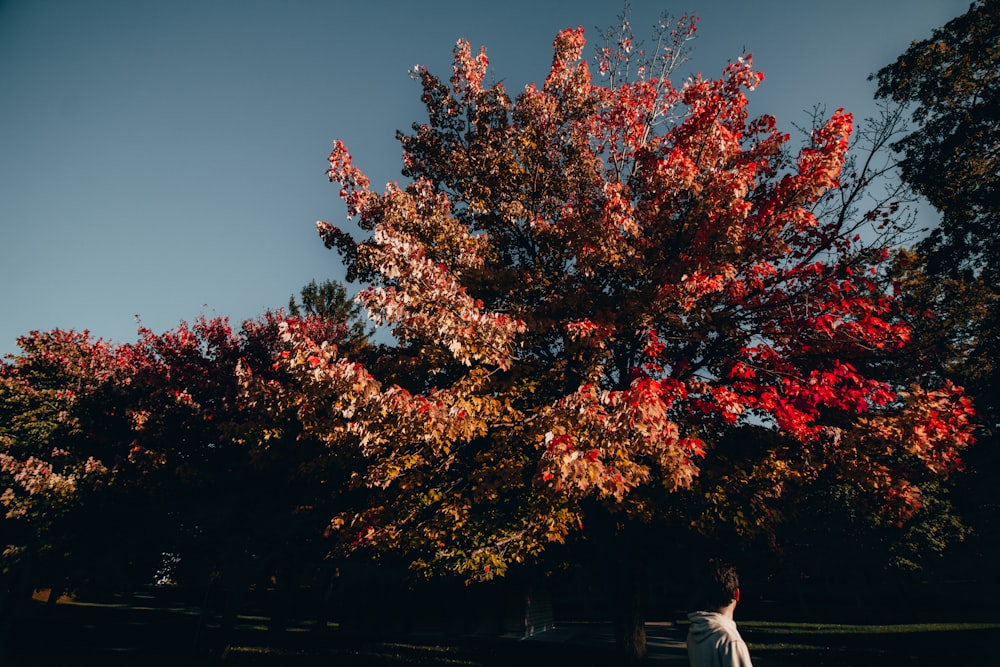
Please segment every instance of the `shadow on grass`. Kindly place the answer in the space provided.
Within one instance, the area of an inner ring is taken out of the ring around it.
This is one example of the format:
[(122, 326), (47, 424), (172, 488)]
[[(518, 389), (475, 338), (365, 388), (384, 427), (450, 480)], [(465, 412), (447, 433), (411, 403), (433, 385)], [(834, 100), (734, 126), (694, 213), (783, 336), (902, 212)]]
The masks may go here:
[(946, 667), (959, 664), (995, 664), (997, 647), (1000, 643), (1000, 623), (953, 622), (882, 625), (862, 625), (831, 623), (797, 623), (773, 621), (740, 621), (740, 627), (754, 657), (784, 665), (812, 665), (818, 667), (871, 667), (892, 664), (903, 664), (913, 667)]
[(565, 643), (526, 642), (504, 637), (371, 633), (367, 636), (342, 630), (332, 623), (320, 628), (314, 622), (291, 620), (280, 633), (269, 630), (267, 617), (250, 614), (237, 616), (235, 627), (225, 633), (214, 617), (206, 623), (197, 607), (124, 597), (116, 601), (62, 603), (48, 607), (43, 603), (34, 602), (23, 616), (15, 621), (0, 654), (2, 667), (40, 667), (97, 664), (107, 667), (140, 665), (144, 667), (230, 665), (252, 665), (309, 667), (322, 665), (388, 667), (472, 667), (549, 666), (569, 662), (580, 667), (606, 667), (614, 662), (611, 647)]

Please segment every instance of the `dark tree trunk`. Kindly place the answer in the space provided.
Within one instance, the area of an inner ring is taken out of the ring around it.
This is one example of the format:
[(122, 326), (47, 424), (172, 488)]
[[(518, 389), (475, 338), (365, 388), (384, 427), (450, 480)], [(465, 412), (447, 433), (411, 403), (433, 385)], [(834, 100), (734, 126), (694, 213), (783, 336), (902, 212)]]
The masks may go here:
[(32, 588), (32, 569), (30, 565), (20, 567), (15, 565), (7, 578), (0, 580), (3, 587), (0, 591), (0, 656), (5, 655), (8, 644), (12, 644), (11, 635), (15, 620), (31, 598)]
[(45, 611), (45, 615), (49, 616), (53, 614), (56, 605), (66, 589), (65, 583), (53, 583), (50, 589), (46, 602)]
[(627, 666), (639, 665), (645, 662), (648, 654), (645, 621), (643, 591), (644, 586), (642, 560), (635, 533), (635, 527), (619, 526), (617, 538), (620, 581), (617, 593), (616, 628), (616, 645), (621, 664)]
[(618, 617), (616, 642), (619, 655), (623, 664), (628, 666), (641, 664), (645, 662), (648, 654), (644, 615), (642, 611), (641, 599), (638, 595), (639, 591), (623, 591), (622, 602)]
[(320, 632), (326, 632), (332, 613), (332, 607), (339, 602), (343, 596), (340, 592), (342, 585), (340, 571), (338, 567), (334, 566), (326, 573), (326, 583), (323, 594), (316, 611), (315, 623), (314, 630)]

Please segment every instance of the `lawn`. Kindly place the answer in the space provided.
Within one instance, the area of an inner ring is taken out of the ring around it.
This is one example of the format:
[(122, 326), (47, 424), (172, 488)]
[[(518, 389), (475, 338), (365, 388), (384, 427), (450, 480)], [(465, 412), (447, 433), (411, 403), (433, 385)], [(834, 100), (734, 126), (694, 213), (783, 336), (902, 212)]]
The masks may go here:
[[(241, 616), (224, 642), (217, 619), (204, 619), (196, 607), (147, 595), (99, 601), (65, 601), (49, 607), (34, 601), (9, 630), (6, 646), (0, 649), (0, 663), (6, 667), (97, 664), (107, 667), (134, 665), (153, 667), (182, 664), (194, 667), (216, 664), (309, 667), (313, 665), (392, 667), (489, 667), (574, 665), (607, 667), (613, 662), (610, 623), (562, 624), (556, 631), (528, 642), (504, 637), (409, 634), (358, 636), (331, 623), (319, 628), (315, 622), (291, 619), (283, 632), (270, 632), (267, 617), (250, 613)], [(956, 664), (989, 664), (1000, 641), (1000, 619), (963, 619), (959, 621), (886, 624), (832, 622), (828, 616), (821, 622), (737, 619), (758, 666), (871, 667), (892, 664), (944, 667)], [(685, 664), (683, 645), (685, 621), (649, 624), (653, 664)], [(842, 609), (836, 616), (849, 617)]]
[(1000, 643), (1000, 623), (971, 621), (892, 624), (815, 623), (799, 622), (743, 620), (739, 623), (741, 631), (751, 648), (752, 656), (784, 665), (810, 665), (818, 667), (871, 667), (891, 664), (945, 667), (960, 664), (994, 664), (996, 648)]

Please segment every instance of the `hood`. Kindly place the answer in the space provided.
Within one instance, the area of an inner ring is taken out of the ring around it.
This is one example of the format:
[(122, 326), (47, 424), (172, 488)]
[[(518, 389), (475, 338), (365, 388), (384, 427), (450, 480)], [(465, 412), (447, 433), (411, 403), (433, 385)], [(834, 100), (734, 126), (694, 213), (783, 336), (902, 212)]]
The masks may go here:
[(697, 611), (688, 614), (688, 618), (691, 623), (689, 630), (689, 637), (696, 643), (703, 641), (714, 634), (717, 635), (720, 631), (725, 634), (729, 634), (735, 631), (735, 622), (716, 612)]

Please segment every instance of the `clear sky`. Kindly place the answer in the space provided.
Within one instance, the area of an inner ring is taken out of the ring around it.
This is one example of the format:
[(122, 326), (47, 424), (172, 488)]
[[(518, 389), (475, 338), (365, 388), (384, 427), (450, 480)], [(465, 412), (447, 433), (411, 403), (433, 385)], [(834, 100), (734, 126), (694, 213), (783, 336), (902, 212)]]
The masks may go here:
[[(622, 5), (616, 0), (361, 0), (0, 0), (0, 355), (16, 352), (15, 338), (34, 329), (88, 329), (95, 336), (119, 342), (136, 340), (136, 315), (152, 330), (161, 332), (202, 315), (227, 315), (235, 323), (283, 305), (308, 281), (344, 277), (337, 254), (324, 248), (315, 231), (316, 220), (344, 221), (344, 207), (324, 175), (331, 141), (342, 138), (376, 187), (400, 178), (400, 150), (394, 132), (422, 119), (418, 86), (407, 74), (419, 62), (444, 78), (450, 76), (451, 49), (459, 37), (487, 47), (493, 73), (512, 93), (547, 76), (553, 37), (561, 28), (583, 26), (591, 39), (615, 22)], [(767, 79), (751, 97), (753, 113), (774, 113), (786, 131), (816, 104), (845, 108), (861, 117), (875, 112), (868, 75), (896, 58), (909, 44), (967, 9), (969, 0), (632, 0), (632, 24), (638, 38), (645, 38), (663, 10), (677, 16), (690, 11), (701, 17), (694, 56), (682, 72), (718, 76), (726, 62), (748, 51)]]

